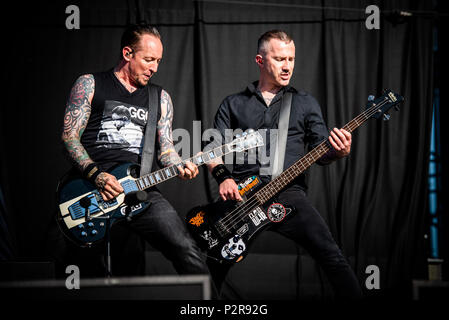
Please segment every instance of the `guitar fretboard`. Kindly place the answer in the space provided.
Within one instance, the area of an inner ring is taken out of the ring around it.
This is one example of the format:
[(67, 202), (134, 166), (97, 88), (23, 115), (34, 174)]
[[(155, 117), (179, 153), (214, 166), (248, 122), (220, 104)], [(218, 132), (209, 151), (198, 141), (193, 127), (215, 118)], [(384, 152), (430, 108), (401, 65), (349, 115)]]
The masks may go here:
[[(292, 165), (277, 177), (271, 181), (257, 192), (253, 195), (260, 206), (272, 198), (308, 168), (328, 152), (331, 148), (329, 141), (325, 140)], [(379, 111), (379, 108), (384, 104), (389, 102), (389, 100), (386, 96), (384, 100), (372, 106), (345, 125), (343, 128), (349, 132), (353, 132), (357, 128), (367, 121), (372, 115)]]
[(217, 158), (219, 158), (232, 151), (230, 147), (231, 144), (226, 144), (206, 152), (203, 152), (195, 156), (185, 160), (178, 164), (163, 168), (159, 170), (143, 176), (135, 180), (137, 185), (140, 190), (144, 190), (151, 187), (168, 180), (179, 175), (179, 171), (177, 167), (182, 166), (187, 162), (191, 162), (198, 166), (205, 164)]

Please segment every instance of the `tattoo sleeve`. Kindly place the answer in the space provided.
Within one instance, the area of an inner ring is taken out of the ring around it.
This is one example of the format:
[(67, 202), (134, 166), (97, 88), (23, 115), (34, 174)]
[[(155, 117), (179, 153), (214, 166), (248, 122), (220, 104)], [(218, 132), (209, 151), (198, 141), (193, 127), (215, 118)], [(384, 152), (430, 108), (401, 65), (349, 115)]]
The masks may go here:
[(91, 102), (94, 91), (94, 80), (93, 75), (84, 75), (78, 78), (72, 88), (66, 107), (64, 117), (64, 126), (62, 135), (62, 139), (67, 150), (70, 158), (81, 171), (88, 165), (93, 162), (90, 158), (85, 149), (81, 143), (80, 139), (89, 119), (91, 112)]
[(158, 158), (161, 163), (164, 167), (179, 163), (183, 161), (175, 150), (173, 143), (172, 132), (173, 110), (173, 106), (171, 98), (168, 93), (164, 90), (162, 90), (161, 95), (161, 117), (157, 125), (157, 131), (159, 147), (159, 151)]

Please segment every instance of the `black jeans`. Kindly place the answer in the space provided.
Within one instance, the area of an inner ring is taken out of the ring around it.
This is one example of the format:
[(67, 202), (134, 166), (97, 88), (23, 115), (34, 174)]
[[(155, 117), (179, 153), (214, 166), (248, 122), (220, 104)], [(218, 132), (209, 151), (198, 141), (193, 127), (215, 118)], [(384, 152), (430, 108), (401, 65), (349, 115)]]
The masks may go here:
[[(308, 251), (308, 252), (321, 266), (333, 288), (337, 299), (360, 299), (363, 295), (357, 279), (354, 273), (332, 236), (327, 225), (315, 208), (311, 204), (307, 198), (305, 192), (297, 187), (293, 186), (280, 193), (277, 198), (280, 203), (295, 207), (296, 211), (284, 221), (279, 224), (273, 224), (270, 230), (277, 232), (294, 241)], [(219, 264), (213, 261), (208, 261), (213, 279), (218, 290), (220, 290), (227, 273), (231, 266), (227, 264)]]
[(140, 235), (150, 244), (172, 262), (175, 269), (179, 274), (209, 274), (207, 266), (203, 258), (203, 255), (188, 232), (184, 223), (170, 203), (157, 191), (149, 191), (150, 206), (141, 214), (137, 216), (127, 223), (130, 228)]

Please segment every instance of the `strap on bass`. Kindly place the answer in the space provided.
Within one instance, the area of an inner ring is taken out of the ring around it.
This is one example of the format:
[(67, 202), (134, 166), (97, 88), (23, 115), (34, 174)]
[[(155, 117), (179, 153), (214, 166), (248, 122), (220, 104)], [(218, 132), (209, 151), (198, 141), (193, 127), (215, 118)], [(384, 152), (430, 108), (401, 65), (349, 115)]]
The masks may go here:
[(283, 172), (284, 162), (288, 131), (289, 121), (291, 108), (292, 98), (292, 92), (286, 92), (283, 97), (282, 100), (278, 125), (278, 129), (277, 142), (276, 141), (274, 160), (271, 178), (273, 180)]

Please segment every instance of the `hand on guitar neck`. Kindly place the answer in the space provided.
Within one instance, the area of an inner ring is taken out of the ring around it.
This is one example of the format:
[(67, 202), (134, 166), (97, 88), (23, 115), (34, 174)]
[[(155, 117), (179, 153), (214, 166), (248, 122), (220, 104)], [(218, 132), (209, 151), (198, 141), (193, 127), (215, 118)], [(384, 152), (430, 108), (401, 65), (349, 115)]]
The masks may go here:
[(179, 173), (178, 177), (184, 180), (189, 180), (194, 178), (198, 175), (199, 171), (197, 166), (193, 163), (189, 161), (187, 161), (184, 166), (177, 166)]
[(352, 139), (351, 133), (343, 129), (334, 128), (330, 133), (329, 140), (330, 143), (335, 150), (335, 154), (337, 158), (342, 158), (348, 155), (349, 155), (351, 149)]

